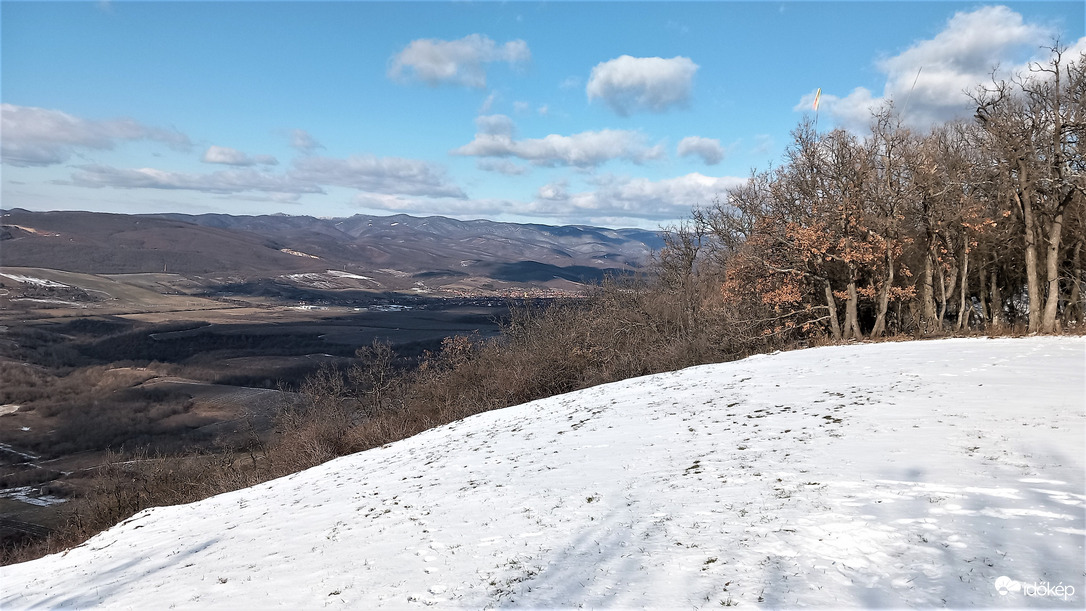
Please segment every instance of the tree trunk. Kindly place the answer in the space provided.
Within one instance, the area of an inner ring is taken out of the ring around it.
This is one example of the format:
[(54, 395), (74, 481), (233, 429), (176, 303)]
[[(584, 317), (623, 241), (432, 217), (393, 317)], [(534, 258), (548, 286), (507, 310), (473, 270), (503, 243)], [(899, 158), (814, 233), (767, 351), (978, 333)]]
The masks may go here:
[(960, 275), (961, 279), (960, 296), (957, 324), (957, 328), (960, 330), (966, 327), (968, 323), (969, 312), (971, 311), (971, 303), (967, 306), (969, 255), (968, 245), (964, 245), (962, 249)]
[(1003, 308), (1000, 288), (997, 279), (997, 272), (993, 269), (989, 275), (990, 318), (993, 328), (999, 328), (1004, 326), (1005, 322), (1003, 314)]
[(991, 319), (993, 327), (998, 328), (1002, 327), (1004, 323), (1002, 298), (997, 275), (998, 269), (995, 256), (993, 254), (993, 263), (989, 278), (989, 283), (991, 302), (990, 311), (991, 309)]
[(858, 321), (858, 295), (855, 280), (850, 280), (847, 288), (848, 294), (848, 298), (846, 302), (846, 317), (844, 335), (844, 339), (862, 339), (863, 337)]
[(987, 327), (991, 320), (987, 300), (987, 291), (985, 286), (986, 278), (985, 270), (983, 266), (979, 266), (977, 272), (977, 278), (978, 284), (977, 292), (979, 303), (980, 317), (983, 325)]
[(886, 316), (888, 308), (889, 296), (894, 279), (894, 263), (892, 254), (888, 252), (886, 257), (888, 269), (887, 276), (879, 294), (878, 310), (877, 317), (870, 335), (872, 337), (878, 337), (884, 334), (886, 327)]
[[(1047, 333), (1056, 333), (1056, 318), (1060, 294), (1059, 287), (1059, 248), (1063, 223), (1063, 212), (1062, 210), (1053, 217), (1048, 229), (1048, 245), (1046, 255), (1047, 295), (1040, 332)], [(1031, 326), (1033, 318), (1031, 309)]]
[(842, 333), (839, 322), (836, 303), (831, 285), (829, 280), (823, 280), (823, 284), (827, 306), (829, 313), (830, 326), (833, 339), (839, 341), (842, 339)]
[(933, 280), (934, 272), (933, 256), (929, 244), (929, 249), (924, 258), (924, 263), (921, 278), (920, 296), (921, 306), (921, 322), (925, 325), (932, 324), (936, 320), (935, 295)]
[[(958, 278), (958, 270), (956, 265), (950, 268), (950, 270), (946, 277), (948, 281), (945, 291), (944, 297), (945, 303), (945, 309), (949, 311), (949, 307), (950, 300), (954, 294), (957, 286)], [(944, 319), (940, 316), (940, 322)]]
[(938, 297), (938, 310), (936, 320), (937, 326), (941, 327), (942, 322), (945, 316), (947, 300), (947, 289), (945, 281), (945, 270), (941, 264), (937, 264), (935, 270), (937, 276), (939, 292)]
[(1027, 279), (1028, 307), (1028, 330), (1032, 333), (1039, 331), (1041, 327), (1041, 320), (1043, 308), (1040, 291), (1040, 285), (1037, 266), (1036, 233), (1037, 229), (1032, 204), (1028, 196), (1022, 194), (1016, 190), (1014, 194), (1023, 213), (1024, 225), (1024, 231), (1025, 263)]

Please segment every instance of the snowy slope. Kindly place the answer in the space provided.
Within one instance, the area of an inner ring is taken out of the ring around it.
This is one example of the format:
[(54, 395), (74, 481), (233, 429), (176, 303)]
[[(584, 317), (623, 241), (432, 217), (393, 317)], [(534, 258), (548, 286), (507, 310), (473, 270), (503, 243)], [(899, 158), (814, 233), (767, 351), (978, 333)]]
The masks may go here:
[(719, 607), (724, 604), (779, 606), (1083, 606), (1086, 602), (1086, 485), (1084, 481), (1086, 341), (1081, 338), (1023, 339), (966, 339), (821, 348), (759, 357), (625, 381), (476, 416), (391, 445), (337, 460), (281, 480), (185, 506), (148, 510), (68, 553), (0, 569), (1, 607), (250, 608), (485, 606), (570, 607)]

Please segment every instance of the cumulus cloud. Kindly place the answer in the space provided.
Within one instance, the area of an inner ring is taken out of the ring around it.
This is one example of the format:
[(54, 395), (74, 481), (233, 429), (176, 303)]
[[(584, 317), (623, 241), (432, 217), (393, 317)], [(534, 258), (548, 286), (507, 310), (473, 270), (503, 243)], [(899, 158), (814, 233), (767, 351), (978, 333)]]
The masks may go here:
[(486, 87), (486, 63), (505, 62), (513, 66), (524, 64), (531, 60), (531, 56), (527, 43), (522, 40), (514, 40), (500, 45), (485, 35), (471, 34), (461, 39), (449, 41), (436, 39), (420, 39), (412, 41), (407, 47), (391, 59), (388, 74), (391, 79), (402, 81), (419, 80), (433, 87), (445, 83), (482, 89)]
[(375, 193), (461, 198), (465, 197), (463, 191), (449, 180), (444, 170), (437, 165), (417, 160), (389, 157), (381, 158), (371, 155), (355, 155), (345, 159), (322, 157), (308, 157), (296, 160), (291, 175), (297, 180), (319, 184), (348, 187)]
[(142, 188), (176, 190), (189, 190), (219, 194), (231, 194), (249, 192), (287, 193), (291, 194), (324, 193), (318, 184), (300, 181), (288, 175), (263, 173), (251, 169), (227, 170), (206, 174), (175, 172), (149, 168), (133, 169), (114, 168), (102, 165), (85, 165), (79, 167), (67, 184), (93, 188), (109, 187), (127, 189)]
[(540, 166), (552, 167), (557, 166), (594, 167), (614, 159), (623, 159), (637, 163), (664, 157), (664, 151), (661, 145), (649, 146), (644, 135), (637, 131), (619, 130), (588, 131), (568, 136), (552, 134), (540, 139), (515, 139), (513, 122), (503, 114), (477, 118), (477, 134), (473, 141), (451, 152), (456, 155), (486, 157), (516, 157)]
[(267, 165), (277, 165), (278, 161), (275, 157), (267, 155), (262, 155), (250, 156), (245, 153), (232, 148), (211, 145), (205, 152), (202, 158), (203, 162), (238, 166)]
[(537, 197), (542, 200), (555, 201), (568, 201), (570, 197), (568, 191), (568, 180), (559, 180), (540, 187), (537, 193)]
[(489, 135), (501, 135), (512, 136), (515, 131), (515, 126), (511, 118), (506, 115), (497, 114), (480, 116), (475, 119), (477, 133)]
[(315, 150), (324, 147), (306, 131), (301, 129), (295, 129), (290, 131), (290, 146), (299, 151), (306, 154), (311, 153)]
[(714, 165), (720, 163), (724, 157), (724, 149), (719, 140), (693, 136), (682, 138), (677, 147), (677, 153), (679, 157), (694, 156), (701, 157), (704, 162), (708, 165)]
[(178, 131), (147, 126), (132, 119), (88, 120), (56, 110), (7, 104), (1, 104), (0, 109), (0, 130), (4, 134), (0, 146), (0, 155), (4, 163), (15, 166), (42, 166), (62, 163), (82, 149), (101, 150), (110, 150), (123, 141), (149, 140), (161, 142), (176, 150), (187, 150), (192, 146), (189, 138)]
[(565, 182), (560, 181), (546, 185), (539, 190), (538, 197), (529, 207), (529, 212), (539, 215), (588, 218), (625, 218), (659, 220), (669, 220), (687, 215), (694, 206), (708, 203), (718, 196), (723, 196), (727, 190), (744, 183), (746, 179), (738, 177), (709, 177), (696, 172), (682, 176), (653, 182), (645, 178), (624, 178), (607, 181), (594, 191), (569, 193)]
[[(878, 60), (875, 66), (887, 77), (881, 96), (861, 86), (843, 96), (823, 92), (820, 106), (843, 126), (852, 129), (863, 129), (869, 122), (873, 110), (891, 99), (908, 124), (921, 127), (969, 115), (973, 109), (966, 93), (989, 81), (993, 70), (999, 67), (1002, 77), (1026, 68), (1025, 62), (1044, 54), (1040, 47), (1051, 42), (1054, 31), (1043, 25), (1027, 23), (1020, 14), (1004, 6), (986, 6), (972, 11), (955, 13), (934, 38), (917, 41), (900, 54)], [(795, 110), (810, 110), (815, 93), (810, 91), (796, 106)]]
[(588, 100), (601, 99), (620, 115), (625, 116), (634, 111), (643, 110), (662, 112), (672, 107), (685, 105), (689, 99), (694, 75), (700, 67), (688, 58), (679, 56), (668, 59), (657, 57), (640, 58), (624, 55), (618, 58), (597, 64), (592, 70), (586, 89)]

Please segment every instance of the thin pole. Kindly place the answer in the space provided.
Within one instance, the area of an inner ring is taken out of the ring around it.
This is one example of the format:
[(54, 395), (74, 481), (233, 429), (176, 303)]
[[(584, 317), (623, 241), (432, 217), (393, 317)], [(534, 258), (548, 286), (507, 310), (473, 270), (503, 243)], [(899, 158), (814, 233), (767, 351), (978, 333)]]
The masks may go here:
[(919, 77), (923, 67), (922, 65), (918, 70), (906, 99), (906, 100), (901, 113), (901, 119), (904, 120), (906, 110), (907, 110), (914, 89)]

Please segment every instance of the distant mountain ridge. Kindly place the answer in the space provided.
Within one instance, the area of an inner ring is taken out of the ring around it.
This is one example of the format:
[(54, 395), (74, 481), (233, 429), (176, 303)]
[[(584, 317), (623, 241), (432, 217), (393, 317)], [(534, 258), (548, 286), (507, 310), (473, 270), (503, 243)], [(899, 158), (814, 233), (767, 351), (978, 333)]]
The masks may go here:
[(164, 272), (191, 274), (238, 273), (248, 275), (269, 275), (341, 269), (355, 271), (382, 270), (407, 276), (446, 277), (466, 276), (535, 283), (557, 280), (597, 279), (608, 273), (630, 272), (644, 266), (663, 244), (660, 232), (637, 229), (613, 229), (585, 226), (556, 226), (476, 220), (464, 221), (438, 216), (416, 217), (407, 215), (330, 218), (280, 215), (239, 216), (223, 214), (192, 215), (175, 213), (136, 215), (72, 211), (40, 212), (14, 209), (3, 212), (0, 240), (0, 264), (102, 274)]
[[(299, 241), (324, 242), (325, 238), (340, 244), (349, 243), (387, 249), (388, 254), (402, 254), (403, 244), (412, 251), (413, 256), (403, 256), (409, 262), (425, 252), (435, 264), (448, 259), (450, 254), (458, 253), (464, 257), (505, 262), (526, 261), (590, 265), (600, 262), (640, 267), (652, 251), (661, 248), (663, 243), (658, 232), (636, 229), (610, 229), (580, 225), (556, 226), (476, 220), (463, 221), (439, 216), (418, 217), (402, 214), (390, 216), (355, 215), (351, 217), (326, 219), (308, 216), (263, 215), (257, 216), (160, 214), (151, 216), (183, 221), (203, 226), (245, 231)], [(329, 248), (327, 243), (314, 243), (314, 249)]]

